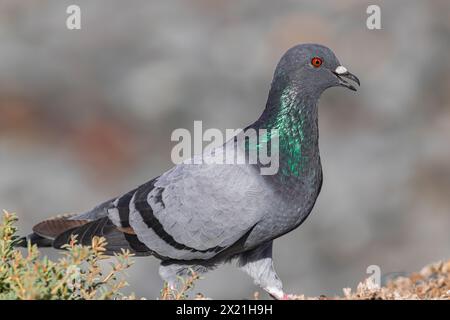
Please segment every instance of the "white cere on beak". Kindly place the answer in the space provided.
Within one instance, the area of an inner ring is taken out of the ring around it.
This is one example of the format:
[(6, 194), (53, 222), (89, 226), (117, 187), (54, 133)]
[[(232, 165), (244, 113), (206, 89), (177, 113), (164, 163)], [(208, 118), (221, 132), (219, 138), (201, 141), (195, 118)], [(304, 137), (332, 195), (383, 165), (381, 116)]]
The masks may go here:
[(347, 69), (346, 68), (342, 66), (338, 66), (335, 70), (336, 73), (339, 74), (343, 74), (347, 72)]

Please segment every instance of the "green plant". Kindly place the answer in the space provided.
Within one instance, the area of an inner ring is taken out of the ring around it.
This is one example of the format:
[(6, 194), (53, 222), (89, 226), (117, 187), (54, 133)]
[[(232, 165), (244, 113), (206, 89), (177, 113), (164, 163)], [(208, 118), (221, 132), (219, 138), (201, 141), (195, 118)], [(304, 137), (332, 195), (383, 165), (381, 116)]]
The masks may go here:
[(17, 229), (15, 225), (17, 219), (16, 215), (4, 211), (0, 227), (0, 299), (53, 299), (77, 300), (84, 299), (133, 299), (134, 295), (126, 296), (119, 291), (129, 284), (119, 276), (133, 264), (132, 255), (129, 251), (123, 250), (121, 254), (117, 254), (105, 273), (99, 262), (109, 257), (104, 254), (106, 243), (105, 239), (96, 237), (92, 241), (91, 246), (84, 246), (77, 244), (76, 237), (72, 238), (69, 244), (65, 246), (63, 257), (54, 262), (45, 257), (40, 257), (38, 247), (28, 244), (25, 255), (21, 250), (15, 248), (18, 238), (16, 234)]

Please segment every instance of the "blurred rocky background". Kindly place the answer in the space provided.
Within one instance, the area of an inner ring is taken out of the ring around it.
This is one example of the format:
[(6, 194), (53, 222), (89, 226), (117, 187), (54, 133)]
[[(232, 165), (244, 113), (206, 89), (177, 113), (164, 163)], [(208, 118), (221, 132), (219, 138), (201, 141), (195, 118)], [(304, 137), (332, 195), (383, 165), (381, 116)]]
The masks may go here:
[[(275, 261), (287, 291), (310, 296), (339, 294), (342, 287), (353, 287), (364, 278), (367, 265), (379, 265), (383, 274), (416, 270), (429, 262), (450, 257), (450, 5), (447, 0), (426, 1), (369, 1), (207, 0), (125, 1), (0, 0), (0, 207), (18, 213), (23, 234), (42, 218), (59, 213), (83, 211), (106, 199), (124, 192), (171, 167), (170, 152), (175, 143), (170, 141), (171, 132), (177, 128), (193, 129), (193, 120), (203, 120), (204, 128), (242, 128), (257, 118), (263, 109), (275, 64), (286, 49), (300, 42), (318, 42), (332, 47), (344, 65), (361, 78), (362, 86), (357, 94), (344, 89), (331, 89), (323, 95), (320, 106), (321, 152), (325, 179), (322, 191), (312, 215), (300, 228), (275, 242)], [(249, 277), (229, 265), (208, 274), (194, 289), (214, 298), (250, 298), (255, 289)], [(141, 296), (155, 298), (163, 285), (157, 274), (158, 260), (148, 258), (138, 260), (130, 273), (130, 290)], [(71, 4), (80, 5), (82, 12), (82, 30), (66, 29), (66, 8)], [(380, 4), (383, 30), (367, 30), (366, 24), (368, 4)], [(52, 257), (57, 256), (53, 251), (45, 250)]]

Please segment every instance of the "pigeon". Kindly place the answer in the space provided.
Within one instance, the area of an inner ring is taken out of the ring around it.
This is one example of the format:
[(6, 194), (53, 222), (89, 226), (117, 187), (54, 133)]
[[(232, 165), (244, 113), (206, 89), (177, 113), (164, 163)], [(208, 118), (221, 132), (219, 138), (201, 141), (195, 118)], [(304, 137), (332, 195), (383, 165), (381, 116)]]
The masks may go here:
[[(278, 170), (272, 174), (261, 174), (262, 163), (229, 164), (185, 161), (127, 193), (107, 201), (84, 213), (59, 216), (41, 222), (33, 227), (33, 233), (26, 237), (26, 242), (61, 249), (74, 235), (82, 245), (90, 245), (94, 236), (104, 237), (107, 242), (106, 253), (111, 255), (125, 248), (137, 256), (153, 256), (162, 261), (158, 272), (171, 289), (177, 289), (184, 277), (188, 277), (190, 272), (203, 273), (227, 262), (234, 261), (237, 266), (253, 278), (254, 282), (275, 299), (288, 299), (293, 296), (284, 293), (282, 283), (275, 270), (272, 257), (273, 241), (301, 225), (310, 214), (322, 187), (322, 171), (318, 141), (318, 100), (325, 89), (332, 87), (343, 87), (356, 91), (355, 86), (346, 80), (350, 80), (360, 85), (359, 79), (340, 64), (332, 50), (320, 44), (300, 44), (289, 49), (281, 58), (275, 70), (264, 111), (257, 120), (232, 139), (210, 152), (193, 156), (207, 158), (235, 147), (238, 135), (255, 130), (276, 130), (279, 159)], [(268, 135), (269, 142), (276, 138)]]

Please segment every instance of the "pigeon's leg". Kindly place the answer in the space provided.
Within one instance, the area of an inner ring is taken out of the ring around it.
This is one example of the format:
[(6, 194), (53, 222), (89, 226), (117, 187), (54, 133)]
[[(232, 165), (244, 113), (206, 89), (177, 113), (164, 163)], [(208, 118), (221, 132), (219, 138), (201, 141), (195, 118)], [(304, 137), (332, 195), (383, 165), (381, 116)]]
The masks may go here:
[(170, 261), (161, 263), (159, 270), (160, 277), (167, 283), (169, 288), (175, 292), (179, 292), (188, 278), (193, 276), (194, 274), (197, 275), (204, 273), (209, 269), (203, 266), (195, 265), (180, 264)]
[(275, 299), (289, 299), (292, 297), (284, 293), (282, 287), (282, 283), (275, 271), (272, 256), (272, 250), (273, 242), (271, 241), (256, 247), (255, 249), (243, 253), (238, 256), (238, 264), (239, 268), (251, 276), (254, 280), (255, 284), (262, 288)]

